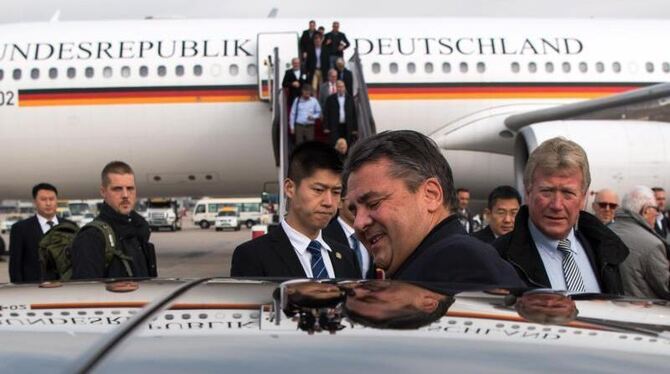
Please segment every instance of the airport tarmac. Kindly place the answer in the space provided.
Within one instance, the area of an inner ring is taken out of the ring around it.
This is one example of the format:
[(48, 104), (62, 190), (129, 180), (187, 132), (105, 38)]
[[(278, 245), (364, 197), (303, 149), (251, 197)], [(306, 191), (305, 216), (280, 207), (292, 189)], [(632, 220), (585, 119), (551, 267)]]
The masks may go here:
[[(211, 228), (207, 230), (203, 230), (189, 222), (184, 222), (182, 231), (174, 232), (163, 231), (152, 233), (151, 240), (156, 245), (159, 277), (164, 278), (180, 277), (185, 278), (216, 276), (229, 276), (232, 254), (236, 246), (251, 238), (251, 230), (243, 228), (239, 231), (226, 231), (218, 232)], [(0, 262), (0, 283), (9, 283), (8, 262)], [(1, 235), (9, 246), (9, 233)]]

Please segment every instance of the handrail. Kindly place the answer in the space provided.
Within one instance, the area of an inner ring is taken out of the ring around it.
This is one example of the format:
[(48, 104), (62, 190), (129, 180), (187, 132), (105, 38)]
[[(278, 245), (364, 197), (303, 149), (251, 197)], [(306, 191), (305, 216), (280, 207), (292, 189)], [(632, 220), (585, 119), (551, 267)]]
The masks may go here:
[(354, 87), (353, 92), (354, 102), (357, 111), (358, 129), (358, 139), (364, 139), (373, 135), (376, 134), (376, 125), (372, 113), (368, 91), (363, 72), (361, 61), (357, 49), (349, 60), (354, 82)]

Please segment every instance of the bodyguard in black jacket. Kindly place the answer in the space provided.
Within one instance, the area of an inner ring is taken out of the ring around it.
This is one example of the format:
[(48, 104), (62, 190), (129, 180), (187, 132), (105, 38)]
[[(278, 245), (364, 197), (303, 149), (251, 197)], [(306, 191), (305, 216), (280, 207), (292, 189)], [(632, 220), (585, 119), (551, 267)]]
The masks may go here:
[(101, 190), (104, 200), (100, 213), (96, 218), (110, 225), (114, 232), (117, 246), (128, 260), (132, 274), (127, 271), (123, 261), (115, 255), (106, 267), (105, 254), (106, 241), (101, 231), (95, 228), (83, 229), (76, 237), (71, 248), (72, 270), (72, 279), (120, 278), (131, 277), (145, 278), (157, 276), (155, 251), (153, 245), (149, 242), (150, 228), (147, 222), (133, 210), (136, 202), (136, 195), (134, 174), (130, 166), (120, 161), (113, 161), (103, 168)]

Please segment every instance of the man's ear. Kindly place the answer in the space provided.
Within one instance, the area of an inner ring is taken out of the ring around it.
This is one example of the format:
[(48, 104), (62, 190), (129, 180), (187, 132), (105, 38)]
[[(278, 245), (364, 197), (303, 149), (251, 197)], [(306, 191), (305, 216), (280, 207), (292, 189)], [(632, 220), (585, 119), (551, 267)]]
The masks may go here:
[(287, 178), (284, 181), (284, 190), (286, 197), (286, 198), (290, 199), (294, 197), (296, 188), (296, 184), (291, 179)]
[(443, 206), (444, 202), (443, 201), (444, 193), (441, 185), (438, 179), (434, 177), (426, 179), (423, 183), (421, 190), (428, 209), (430, 212), (434, 212), (438, 209)]
[(105, 191), (105, 187), (101, 185), (100, 188), (99, 192), (100, 192), (101, 197), (103, 198), (105, 197), (104, 193)]

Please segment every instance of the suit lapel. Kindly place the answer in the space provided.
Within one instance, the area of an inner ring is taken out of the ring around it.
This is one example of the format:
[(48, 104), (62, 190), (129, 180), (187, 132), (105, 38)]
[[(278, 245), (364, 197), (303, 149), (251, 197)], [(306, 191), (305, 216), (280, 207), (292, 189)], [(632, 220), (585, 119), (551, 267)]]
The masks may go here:
[(280, 224), (276, 229), (272, 231), (271, 236), (272, 236), (273, 248), (284, 264), (292, 277), (305, 277), (307, 276), (288, 237)]
[[(347, 262), (345, 258), (344, 249), (339, 246), (335, 245), (335, 243), (329, 242), (329, 246), (331, 247), (331, 251), (328, 251), (329, 256), (334, 272), (334, 277), (352, 277), (351, 270), (353, 265)], [(348, 251), (350, 252), (354, 253), (350, 250)], [(358, 272), (360, 273), (360, 269)]]
[(37, 238), (37, 242), (39, 242), (43, 236), (44, 235), (40, 226), (39, 221), (36, 215), (34, 217), (33, 215), (32, 229), (34, 232), (35, 238)]

